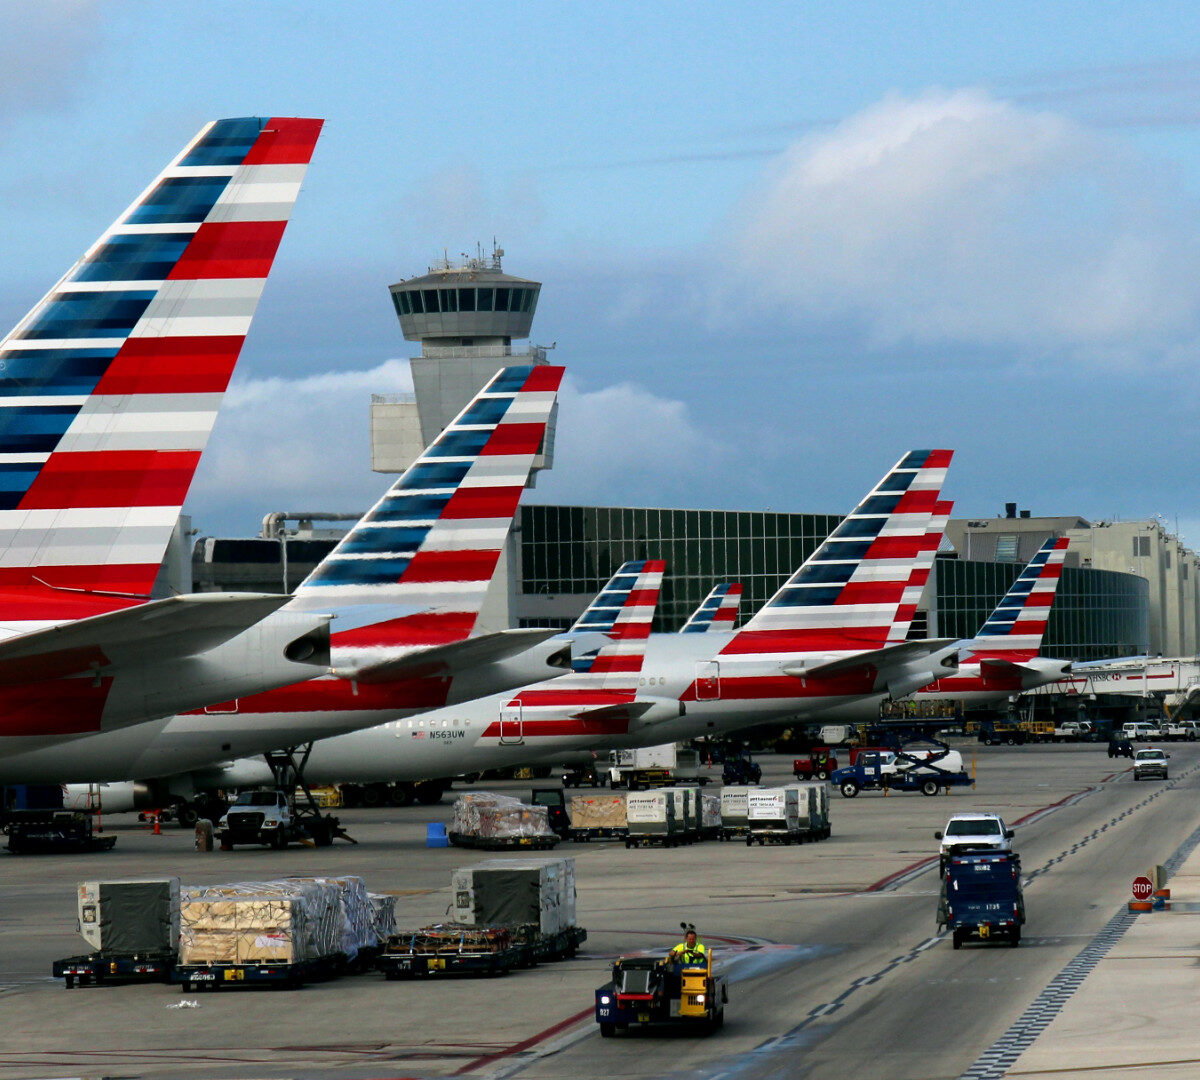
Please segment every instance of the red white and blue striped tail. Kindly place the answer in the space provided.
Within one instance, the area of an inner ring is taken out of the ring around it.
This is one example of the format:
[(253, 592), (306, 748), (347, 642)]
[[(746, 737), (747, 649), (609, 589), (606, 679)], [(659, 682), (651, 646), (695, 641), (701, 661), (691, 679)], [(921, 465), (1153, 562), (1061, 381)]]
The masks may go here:
[(520, 365), (501, 369), (296, 590), (291, 609), (335, 611), (333, 646), (343, 651), (337, 664), (354, 666), (397, 657), (399, 650), (435, 647), (470, 637), (512, 525), (517, 505), (552, 420), (564, 368), (546, 365)]
[(880, 649), (890, 642), (912, 575), (928, 557), (929, 531), (953, 452), (948, 450), (918, 450), (907, 453), (767, 603), (737, 632), (722, 652), (727, 655), (764, 656), (802, 652), (822, 654)]
[(313, 119), (251, 117), (210, 122), (0, 344), (0, 620), (19, 631), (118, 608), (148, 597), (234, 367), (324, 121)]
[(732, 630), (738, 614), (743, 591), (742, 583), (724, 583), (716, 585), (680, 630), (680, 633), (702, 633), (714, 630), (719, 632)]
[(626, 607), (630, 594), (638, 585), (639, 577), (644, 571), (646, 560), (630, 560), (621, 566), (566, 633), (570, 635), (589, 633), (610, 634), (618, 617)]
[(524, 688), (510, 700), (505, 710), (520, 709), (526, 721), (563, 722), (576, 718), (616, 721), (626, 726), (633, 715), (630, 710), (639, 694), (638, 686), (651, 626), (661, 590), (666, 561), (646, 559), (609, 633), (612, 643), (599, 650), (584, 670), (576, 669), (565, 675)]
[(912, 570), (888, 638), (888, 644), (898, 644), (908, 640), (917, 608), (924, 592), (954, 504), (949, 500), (936, 505), (927, 530), (921, 552)]
[(1067, 537), (1050, 537), (1043, 544), (986, 621), (971, 645), (971, 660), (1001, 659), (1014, 662), (1029, 661), (1039, 653), (1051, 609), (1061, 576), (1069, 541)]
[[(589, 673), (603, 674), (640, 671), (660, 593), (665, 564), (663, 560), (633, 560), (625, 563), (571, 629), (570, 634), (602, 632), (613, 642), (595, 652), (572, 658), (572, 670), (577, 676)], [(556, 686), (565, 685), (561, 678), (555, 681)], [(594, 680), (584, 680), (594, 686)]]

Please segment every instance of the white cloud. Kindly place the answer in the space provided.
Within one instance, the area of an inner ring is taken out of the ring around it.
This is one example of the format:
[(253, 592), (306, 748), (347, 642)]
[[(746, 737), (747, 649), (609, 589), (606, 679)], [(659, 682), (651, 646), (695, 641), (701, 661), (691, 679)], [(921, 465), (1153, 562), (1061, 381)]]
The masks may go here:
[(722, 464), (729, 451), (722, 441), (701, 429), (692, 419), (686, 402), (657, 395), (643, 387), (627, 382), (592, 390), (585, 389), (568, 374), (561, 386), (553, 471), (538, 479), (537, 501), (629, 505), (679, 505), (678, 499), (693, 503), (698, 482)]
[(1149, 163), (1133, 157), (1131, 151), (1059, 114), (1025, 110), (975, 90), (930, 91), (918, 97), (890, 96), (827, 132), (806, 137), (788, 150), (768, 177), (746, 197), (718, 265), (731, 276), (720, 288), (717, 308), (788, 320), (855, 320), (874, 343), (956, 343), (1019, 348), (1034, 356), (1045, 350), (1114, 362), (1173, 359), (1192, 353), (1200, 325), (1200, 239), (1192, 200), (1157, 180)]
[(243, 380), (230, 386), (211, 440), (200, 465), (188, 507), (202, 529), (212, 531), (217, 519), (227, 529), (231, 512), (242, 511), (243, 526), (272, 510), (298, 511), (313, 510), (347, 511), (366, 510), (389, 485), (390, 478), (370, 471), (369, 406), (371, 394), (411, 393), (412, 383), (407, 360), (391, 359), (373, 368), (290, 378), (281, 376)]
[[(393, 358), (373, 368), (292, 378), (280, 376), (242, 380), (231, 386), (197, 475), (187, 509), (205, 533), (244, 532), (269, 511), (362, 511), (372, 504), (395, 478), (370, 472), (369, 403), (371, 394), (412, 393), (408, 361)], [(630, 383), (586, 390), (568, 375), (560, 392), (554, 469), (538, 480), (537, 501), (663, 505), (696, 502), (694, 493), (729, 454), (721, 439), (711, 437), (692, 420), (687, 405)]]

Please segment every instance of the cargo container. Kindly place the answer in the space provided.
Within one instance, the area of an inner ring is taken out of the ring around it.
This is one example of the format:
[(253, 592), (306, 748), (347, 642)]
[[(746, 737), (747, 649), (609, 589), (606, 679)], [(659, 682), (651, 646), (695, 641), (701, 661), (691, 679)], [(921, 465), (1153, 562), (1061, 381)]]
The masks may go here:
[(800, 791), (794, 787), (787, 787), (751, 789), (748, 796), (748, 827), (747, 844), (785, 843), (789, 844), (802, 841), (800, 813)]
[(654, 844), (673, 846), (683, 842), (680, 832), (683, 823), (677, 819), (675, 798), (669, 792), (657, 791), (630, 792), (626, 800), (627, 828), (626, 847)]
[(720, 791), (720, 839), (727, 840), (745, 837), (749, 832), (748, 817), (748, 797), (750, 792), (761, 789), (747, 786), (727, 786)]
[(588, 841), (593, 839), (622, 838), (627, 836), (626, 795), (619, 794), (578, 794), (571, 797), (568, 810), (570, 821), (568, 836), (574, 841)]
[(91, 951), (55, 962), (52, 966), (52, 976), (65, 979), (66, 987), (116, 981), (165, 981), (175, 964), (179, 938), (180, 883), (177, 877), (163, 879), (95, 881), (81, 882), (77, 889), (78, 930)]

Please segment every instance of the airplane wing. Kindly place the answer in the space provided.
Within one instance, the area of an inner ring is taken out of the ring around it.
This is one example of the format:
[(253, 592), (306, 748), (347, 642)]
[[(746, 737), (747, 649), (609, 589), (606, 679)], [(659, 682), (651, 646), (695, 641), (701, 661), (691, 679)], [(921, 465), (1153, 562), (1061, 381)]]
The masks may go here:
[(505, 660), (562, 632), (554, 629), (531, 628), (527, 629), (511, 629), (410, 652), (402, 656), (357, 668), (335, 668), (333, 674), (341, 678), (366, 683), (386, 682), (404, 678), (447, 676), (471, 667)]
[(855, 671), (870, 666), (880, 669), (902, 664), (925, 655), (930, 655), (954, 643), (958, 639), (924, 639), (911, 641), (854, 654), (831, 661), (808, 664), (786, 664), (781, 668), (785, 674), (799, 678), (824, 677)]
[(287, 595), (243, 593), (193, 593), (157, 600), (26, 633), (0, 641), (0, 686), (92, 673), (115, 674), (121, 670), (184, 657), (206, 651), (238, 635), (284, 605), (290, 599)]
[(579, 709), (571, 714), (573, 718), (588, 721), (605, 721), (626, 719), (630, 720), (647, 719), (647, 715), (653, 711), (660, 714), (652, 717), (650, 721), (665, 719), (667, 715), (674, 716), (684, 715), (683, 704), (674, 699), (654, 698), (639, 698), (630, 702), (612, 704)]

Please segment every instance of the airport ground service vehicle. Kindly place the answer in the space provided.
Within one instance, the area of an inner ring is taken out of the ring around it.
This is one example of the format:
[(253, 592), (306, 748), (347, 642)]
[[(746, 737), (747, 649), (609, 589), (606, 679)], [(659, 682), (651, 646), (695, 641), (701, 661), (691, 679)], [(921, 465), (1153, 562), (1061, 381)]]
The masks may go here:
[(212, 122), (203, 129), (0, 343), (3, 481), (0, 505), (0, 758), (295, 682), (327, 669), (329, 619), (319, 612), (278, 611), (287, 597), (250, 594), (192, 594), (153, 599), (166, 549), (259, 300), (323, 123), (316, 119), (246, 117)]
[(611, 1037), (630, 1028), (663, 1025), (692, 1028), (698, 1034), (710, 1033), (723, 1026), (725, 1005), (729, 1001), (726, 977), (713, 974), (713, 950), (707, 948), (703, 961), (693, 964), (683, 964), (641, 956), (619, 958), (612, 966), (611, 980), (595, 991), (595, 1015), (602, 1037)]
[(966, 942), (1005, 942), (1014, 947), (1020, 944), (1022, 926), (1026, 919), (1019, 856), (1013, 852), (954, 854), (947, 862), (942, 872), (942, 885), (937, 920), (951, 931), (953, 946), (957, 950)]
[(952, 855), (980, 851), (992, 852), (1012, 850), (1011, 842), (1016, 834), (1005, 825), (1000, 815), (988, 812), (962, 813), (952, 815), (943, 829), (933, 834), (940, 842), (940, 862), (942, 869)]
[(831, 774), (831, 780), (845, 798), (854, 798), (861, 790), (916, 791), (931, 797), (952, 787), (970, 785), (975, 782), (963, 768), (961, 754), (941, 744), (935, 744), (938, 748), (932, 751), (905, 747), (898, 751), (876, 750), (860, 752), (854, 764), (840, 769)]
[(1133, 758), (1133, 775), (1135, 780), (1139, 780), (1153, 778), (1168, 779), (1168, 763), (1169, 755), (1159, 748), (1145, 748), (1136, 751)]

